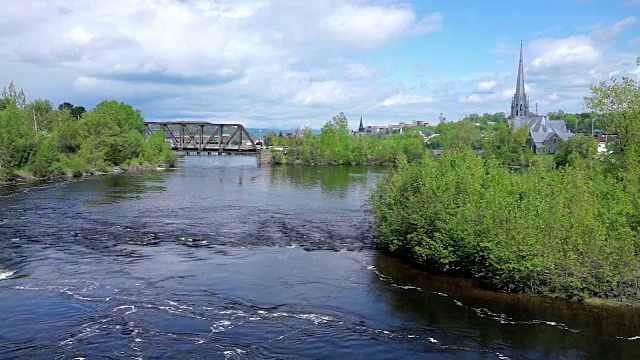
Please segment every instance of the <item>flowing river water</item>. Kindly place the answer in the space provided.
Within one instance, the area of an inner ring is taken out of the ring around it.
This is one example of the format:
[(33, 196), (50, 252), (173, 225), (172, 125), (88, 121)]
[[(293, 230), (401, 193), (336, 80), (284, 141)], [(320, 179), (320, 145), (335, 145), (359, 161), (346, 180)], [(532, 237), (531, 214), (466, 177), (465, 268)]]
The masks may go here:
[(380, 169), (361, 167), (257, 167), (253, 157), (236, 156), (184, 157), (177, 169), (147, 173), (109, 175), (88, 179), (0, 188), (0, 358), (99, 359), (144, 358), (253, 359), (257, 358), (318, 359), (407, 359), (636, 358), (640, 358), (640, 310), (625, 308), (601, 308), (522, 295), (510, 295), (481, 290), (471, 281), (426, 274), (375, 250), (366, 199), (382, 174)]

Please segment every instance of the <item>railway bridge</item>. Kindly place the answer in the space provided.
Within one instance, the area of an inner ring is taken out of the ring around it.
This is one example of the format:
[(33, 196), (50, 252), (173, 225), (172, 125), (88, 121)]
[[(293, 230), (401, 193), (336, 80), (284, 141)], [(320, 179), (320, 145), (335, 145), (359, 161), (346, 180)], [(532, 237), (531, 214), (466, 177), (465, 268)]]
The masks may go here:
[(256, 153), (258, 149), (256, 142), (249, 132), (240, 124), (224, 124), (205, 122), (145, 122), (145, 136), (149, 136), (155, 132), (162, 131), (166, 140), (171, 143), (172, 150), (189, 153), (189, 152), (206, 153), (224, 153), (228, 154), (241, 153)]

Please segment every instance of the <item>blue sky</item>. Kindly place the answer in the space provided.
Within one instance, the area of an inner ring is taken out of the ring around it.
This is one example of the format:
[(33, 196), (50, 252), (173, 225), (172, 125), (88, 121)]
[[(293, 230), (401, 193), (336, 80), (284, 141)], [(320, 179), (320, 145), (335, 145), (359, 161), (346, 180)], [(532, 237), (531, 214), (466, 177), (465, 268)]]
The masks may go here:
[(56, 105), (64, 101), (91, 108), (103, 100), (122, 100), (141, 110), (148, 120), (206, 120), (214, 122), (240, 122), (251, 127), (294, 129), (299, 126), (319, 127), (339, 112), (345, 112), (354, 128), (361, 114), (369, 126), (416, 120), (436, 122), (441, 112), (451, 121), (472, 113), (509, 112), (510, 98), (514, 92), (520, 40), (524, 46), (526, 88), (532, 105), (538, 102), (540, 114), (552, 111), (581, 112), (591, 84), (619, 76), (640, 77), (634, 58), (640, 53), (640, 0), (480, 1), (325, 0), (321, 1), (283, 0), (117, 0), (102, 2), (87, 0), (23, 1), (4, 4), (0, 20), (0, 84), (14, 83), (25, 90), (29, 99), (51, 99)]

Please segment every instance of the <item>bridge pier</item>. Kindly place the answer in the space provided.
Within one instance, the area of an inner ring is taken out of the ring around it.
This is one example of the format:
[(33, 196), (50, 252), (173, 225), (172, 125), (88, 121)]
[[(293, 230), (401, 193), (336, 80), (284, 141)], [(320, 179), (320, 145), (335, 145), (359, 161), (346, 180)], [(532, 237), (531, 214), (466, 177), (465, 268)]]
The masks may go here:
[(258, 158), (258, 163), (261, 164), (270, 164), (272, 159), (271, 150), (269, 149), (262, 148), (257, 150)]

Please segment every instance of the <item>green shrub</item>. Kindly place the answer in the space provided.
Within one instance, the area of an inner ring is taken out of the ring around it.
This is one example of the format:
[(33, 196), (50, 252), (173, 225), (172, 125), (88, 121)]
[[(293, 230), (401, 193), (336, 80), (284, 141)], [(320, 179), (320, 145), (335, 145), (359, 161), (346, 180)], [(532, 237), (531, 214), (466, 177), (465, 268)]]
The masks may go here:
[(439, 271), (472, 275), (498, 290), (562, 294), (568, 296), (618, 296), (637, 292), (638, 267), (639, 237), (631, 222), (635, 213), (632, 201), (626, 194), (623, 184), (602, 172), (597, 164), (576, 165), (558, 170), (541, 167), (534, 167), (515, 173), (490, 160), (486, 162), (468, 150), (445, 153), (438, 161), (425, 157), (415, 163), (401, 162), (397, 169), (380, 181), (371, 198), (378, 244), (384, 249), (408, 257), (422, 265)]

